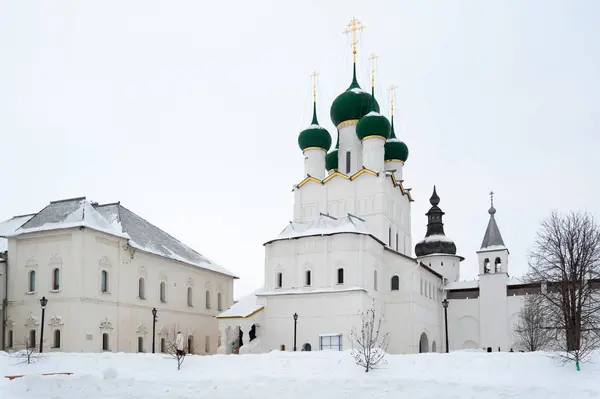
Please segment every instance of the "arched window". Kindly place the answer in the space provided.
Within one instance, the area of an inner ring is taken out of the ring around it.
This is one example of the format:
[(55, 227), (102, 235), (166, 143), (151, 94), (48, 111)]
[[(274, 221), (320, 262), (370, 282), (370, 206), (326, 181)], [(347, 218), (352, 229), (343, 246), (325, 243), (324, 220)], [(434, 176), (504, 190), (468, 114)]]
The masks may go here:
[(338, 270), (337, 268), (337, 284), (343, 284), (344, 282), (344, 270), (343, 268), (339, 268)]
[(36, 344), (36, 330), (30, 330), (29, 333), (29, 337), (28, 348), (35, 348)]
[(107, 333), (103, 333), (102, 336), (102, 350), (105, 351), (110, 351), (110, 343), (109, 334)]
[(432, 352), (435, 352), (433, 353), (437, 352), (436, 344), (435, 341), (432, 343)]
[(36, 274), (35, 270), (33, 270), (29, 272), (29, 280), (28, 284), (29, 292), (35, 292), (36, 285), (36, 281), (35, 276), (36, 278)]
[(56, 290), (55, 291), (59, 290), (60, 286), (60, 271), (58, 268), (54, 268), (52, 274), (52, 290)]
[(306, 270), (305, 273), (305, 286), (311, 286), (311, 272), (310, 270)]
[(374, 270), (374, 281), (373, 286), (374, 290), (378, 290), (378, 274), (377, 270)]
[(160, 283), (160, 302), (165, 303), (166, 303), (166, 284), (164, 281)]
[(391, 278), (391, 289), (392, 291), (396, 291), (399, 290), (399, 276), (396, 275)]
[(502, 272), (502, 267), (501, 260), (498, 256), (495, 260), (495, 273), (499, 273)]
[(144, 352), (144, 348), (143, 337), (138, 337), (138, 353), (142, 353)]
[(188, 287), (187, 290), (187, 306), (192, 307), (193, 305), (192, 291), (192, 287)]
[(8, 330), (7, 348), (12, 348), (13, 346), (13, 330), (11, 329), (12, 330)]
[(221, 311), (223, 310), (222, 297), (222, 293), (219, 292), (217, 295), (217, 306), (219, 311)]
[(491, 269), (490, 268), (490, 261), (487, 257), (484, 261), (484, 274), (490, 273)]
[(106, 270), (102, 270), (101, 273), (101, 292), (106, 293), (108, 292), (108, 273)]
[(140, 277), (138, 281), (138, 295), (139, 299), (145, 299), (145, 281), (143, 277)]
[(211, 309), (210, 292), (208, 289), (205, 293), (205, 299), (206, 309)]
[(187, 353), (189, 354), (193, 354), (194, 351), (193, 336), (189, 336), (188, 338), (187, 347)]
[(56, 329), (55, 331), (54, 329), (53, 340), (53, 348), (60, 348), (61, 346), (61, 334), (60, 330)]
[(351, 153), (352, 152), (348, 151), (346, 153), (346, 174), (350, 173), (351, 165)]
[(160, 351), (161, 353), (165, 353), (166, 351), (166, 340), (165, 338), (161, 338), (160, 341)]
[(280, 272), (279, 271), (276, 275), (276, 288), (281, 288), (282, 286), (282, 273)]

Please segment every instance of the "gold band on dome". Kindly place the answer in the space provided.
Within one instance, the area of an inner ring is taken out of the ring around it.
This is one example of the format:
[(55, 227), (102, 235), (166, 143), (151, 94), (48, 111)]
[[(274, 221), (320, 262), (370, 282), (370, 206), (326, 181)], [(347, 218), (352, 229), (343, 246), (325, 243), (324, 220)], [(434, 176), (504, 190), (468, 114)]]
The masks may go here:
[(391, 159), (383, 161), (386, 162), (399, 162), (403, 164), (404, 166), (404, 161), (397, 159)]
[(357, 124), (359, 120), (360, 119), (352, 119), (339, 123), (336, 128), (339, 130), (340, 129), (343, 127), (354, 124)]
[(303, 150), (303, 152), (310, 150), (321, 150), (325, 152), (327, 152), (324, 148), (313, 146), (312, 147), (308, 147)]
[(384, 137), (379, 135), (368, 135), (370, 136), (365, 136), (365, 137), (361, 139), (361, 142), (369, 139), (378, 138), (385, 140), (388, 140)]

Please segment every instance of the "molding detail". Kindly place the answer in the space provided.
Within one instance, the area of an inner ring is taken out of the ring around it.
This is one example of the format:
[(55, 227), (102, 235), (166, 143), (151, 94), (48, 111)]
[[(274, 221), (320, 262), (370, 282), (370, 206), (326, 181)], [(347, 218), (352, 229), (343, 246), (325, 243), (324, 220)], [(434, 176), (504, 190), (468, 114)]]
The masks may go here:
[(139, 335), (146, 335), (148, 332), (148, 330), (146, 326), (145, 326), (143, 322), (139, 322), (141, 323), (137, 326), (136, 333)]
[(107, 256), (105, 256), (101, 258), (98, 263), (100, 268), (110, 268), (112, 267), (112, 263)]
[(56, 253), (52, 255), (49, 262), (50, 265), (62, 265), (63, 261), (61, 257), (58, 253)]
[(188, 278), (187, 282), (187, 286), (190, 287), (194, 287), (194, 280), (192, 278)]
[(99, 328), (102, 330), (108, 331), (113, 330), (112, 322), (108, 321), (108, 318), (106, 318), (100, 323)]
[(138, 274), (138, 277), (147, 277), (147, 270), (145, 266), (144, 265), (140, 265), (137, 270)]
[(30, 312), (25, 324), (25, 327), (36, 327), (40, 324), (36, 317)]
[(28, 258), (25, 263), (25, 267), (29, 267), (29, 268), (33, 267), (37, 267), (38, 265), (38, 263), (34, 256), (32, 256)]
[(13, 318), (8, 317), (5, 323), (6, 328), (9, 330), (14, 329), (14, 324), (15, 326), (14, 320), (11, 319)]
[(162, 282), (166, 282), (168, 281), (167, 274), (163, 271), (162, 270), (159, 274), (159, 281)]
[(55, 315), (49, 319), (48, 324), (50, 326), (56, 328), (62, 327), (64, 324), (61, 317)]

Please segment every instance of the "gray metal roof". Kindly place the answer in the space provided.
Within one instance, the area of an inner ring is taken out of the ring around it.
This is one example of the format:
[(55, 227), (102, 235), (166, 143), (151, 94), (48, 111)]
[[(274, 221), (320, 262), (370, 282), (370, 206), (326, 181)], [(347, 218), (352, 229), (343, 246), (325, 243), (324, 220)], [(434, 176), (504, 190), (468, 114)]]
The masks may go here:
[(497, 210), (492, 205), (488, 212), (490, 214), (490, 218), (488, 224), (480, 249), (484, 249), (492, 247), (505, 247), (505, 245), (500, 232), (494, 216)]

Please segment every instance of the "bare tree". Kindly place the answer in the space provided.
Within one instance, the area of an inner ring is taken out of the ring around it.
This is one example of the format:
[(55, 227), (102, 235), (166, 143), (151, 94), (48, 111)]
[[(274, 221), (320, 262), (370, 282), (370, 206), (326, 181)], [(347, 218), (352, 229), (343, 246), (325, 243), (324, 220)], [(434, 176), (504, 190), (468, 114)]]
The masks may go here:
[(525, 297), (524, 306), (519, 315), (519, 319), (515, 325), (513, 332), (513, 337), (516, 345), (519, 349), (527, 351), (537, 351), (546, 349), (552, 338), (551, 330), (546, 327), (548, 327), (545, 315), (543, 311), (544, 308), (543, 297), (536, 295), (529, 295)]
[(30, 364), (33, 362), (35, 362), (41, 358), (41, 354), (35, 352), (37, 347), (36, 342), (31, 342), (26, 335), (21, 343), (17, 343), (18, 347), (23, 348), (12, 353), (10, 357), (17, 359), (17, 364), (21, 364), (25, 363)]
[(192, 340), (192, 348), (189, 344), (190, 335), (186, 333), (182, 333), (177, 326), (173, 326), (170, 332), (167, 333), (165, 340), (165, 352), (172, 357), (177, 360), (177, 369), (180, 370), (181, 366), (187, 355), (191, 352), (195, 351), (196, 347), (193, 342), (193, 337)]
[(578, 371), (580, 362), (586, 358), (592, 351), (600, 346), (600, 300), (599, 296), (600, 280), (600, 228), (591, 214), (572, 212), (565, 216), (554, 212), (550, 217), (543, 221), (530, 255), (530, 270), (527, 276), (528, 280), (543, 283), (541, 309), (550, 330), (553, 334), (550, 347), (560, 353), (563, 360), (575, 360)]
[(368, 372), (382, 361), (386, 353), (388, 340), (388, 333), (383, 333), (381, 329), (383, 317), (376, 318), (375, 307), (373, 302), (373, 307), (365, 312), (360, 312), (361, 323), (360, 332), (354, 327), (351, 332), (352, 353), (357, 365), (365, 368), (365, 372)]

